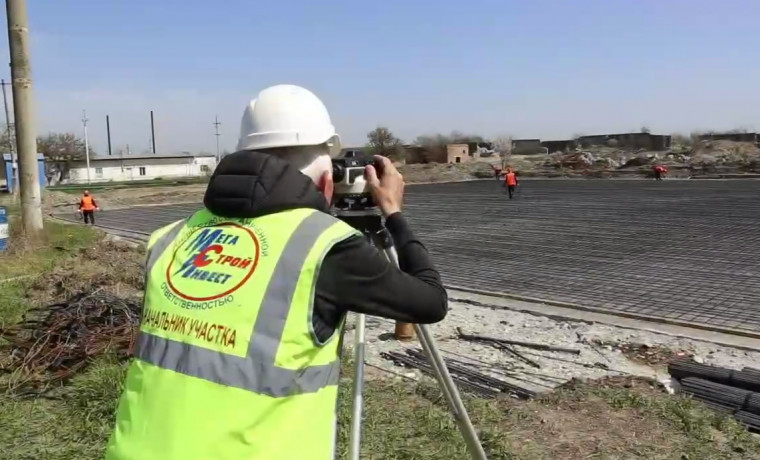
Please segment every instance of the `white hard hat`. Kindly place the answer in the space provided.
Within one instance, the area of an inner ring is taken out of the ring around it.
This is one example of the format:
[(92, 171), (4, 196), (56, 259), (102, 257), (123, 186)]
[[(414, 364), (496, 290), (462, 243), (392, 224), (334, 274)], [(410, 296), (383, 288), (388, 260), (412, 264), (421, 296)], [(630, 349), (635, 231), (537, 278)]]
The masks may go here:
[(237, 150), (252, 150), (283, 147), (317, 145), (330, 142), (335, 143), (338, 138), (326, 107), (317, 96), (307, 89), (293, 85), (275, 85), (261, 91), (256, 99), (251, 100), (243, 114)]

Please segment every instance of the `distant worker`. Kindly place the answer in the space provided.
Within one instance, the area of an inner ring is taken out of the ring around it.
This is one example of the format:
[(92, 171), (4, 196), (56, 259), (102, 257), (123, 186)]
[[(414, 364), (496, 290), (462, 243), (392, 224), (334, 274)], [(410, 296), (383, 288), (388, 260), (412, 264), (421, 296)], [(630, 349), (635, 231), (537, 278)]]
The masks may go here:
[(155, 231), (147, 245), (144, 306), (140, 328), (116, 417), (116, 426), (104, 457), (109, 460), (331, 460), (336, 457), (337, 401), (342, 339), (346, 314), (350, 311), (411, 323), (436, 323), (447, 315), (447, 294), (423, 244), (415, 237), (402, 211), (404, 180), (388, 158), (379, 157), (363, 172), (397, 250), (401, 268), (394, 266), (358, 230), (329, 214), (334, 188), (331, 155), (339, 150), (338, 137), (323, 103), (312, 92), (294, 85), (278, 85), (265, 89), (247, 105), (243, 116), (237, 152), (224, 157), (214, 171), (204, 195), (204, 207), (186, 218)]
[(510, 199), (512, 199), (516, 188), (518, 184), (517, 175), (510, 169), (512, 168), (507, 168), (505, 178), (505, 183), (508, 193)]
[(85, 190), (79, 204), (79, 211), (83, 216), (85, 224), (90, 223), (94, 225), (95, 221), (94, 212), (99, 209), (93, 197), (89, 191)]
[(656, 180), (662, 180), (664, 175), (667, 173), (667, 169), (664, 166), (660, 165), (655, 165), (654, 170), (655, 181)]

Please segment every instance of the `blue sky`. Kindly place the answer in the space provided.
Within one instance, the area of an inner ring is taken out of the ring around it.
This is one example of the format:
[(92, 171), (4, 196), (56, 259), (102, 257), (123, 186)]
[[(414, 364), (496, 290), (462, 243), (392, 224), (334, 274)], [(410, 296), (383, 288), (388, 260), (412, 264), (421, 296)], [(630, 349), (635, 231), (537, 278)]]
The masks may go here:
[[(105, 114), (110, 114), (114, 149), (147, 150), (149, 143), (149, 110), (155, 110), (158, 151), (199, 150), (214, 151), (214, 115), (220, 115), (223, 148), (234, 149), (243, 107), (262, 88), (279, 83), (300, 84), (312, 90), (325, 101), (345, 144), (364, 144), (366, 132), (382, 123), (407, 142), (422, 134), (456, 130), (491, 136), (508, 135), (560, 140), (573, 134), (638, 130), (643, 124), (658, 132), (741, 128), (760, 129), (760, 65), (756, 57), (760, 46), (760, 2), (753, 0), (581, 0), (359, 1), (282, 0), (278, 2), (174, 0), (28, 0), (34, 84), (40, 133), (82, 130), (81, 111), (87, 109), (91, 142), (98, 153), (106, 153)], [(2, 56), (8, 61), (7, 34), (3, 34)]]

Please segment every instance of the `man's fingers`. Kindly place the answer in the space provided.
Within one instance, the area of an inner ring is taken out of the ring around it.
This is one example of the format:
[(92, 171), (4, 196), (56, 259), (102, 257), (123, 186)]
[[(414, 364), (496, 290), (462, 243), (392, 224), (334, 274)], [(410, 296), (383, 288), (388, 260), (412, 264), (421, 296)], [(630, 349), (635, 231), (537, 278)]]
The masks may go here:
[(379, 185), (379, 181), (375, 167), (371, 165), (365, 166), (365, 178), (371, 187), (375, 187)]

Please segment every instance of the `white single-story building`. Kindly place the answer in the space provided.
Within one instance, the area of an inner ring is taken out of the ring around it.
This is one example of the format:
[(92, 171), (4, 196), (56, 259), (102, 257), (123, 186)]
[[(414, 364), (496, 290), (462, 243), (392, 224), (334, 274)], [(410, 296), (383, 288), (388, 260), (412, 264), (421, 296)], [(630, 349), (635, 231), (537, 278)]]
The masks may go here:
[[(197, 177), (205, 177), (211, 175), (216, 166), (216, 159), (214, 154), (197, 154), (181, 153), (179, 154), (148, 154), (112, 156), (104, 155), (90, 157), (90, 182), (128, 181), (133, 180), (147, 180), (164, 178)], [(71, 161), (68, 167), (68, 178), (63, 182), (72, 183), (87, 183), (87, 168), (85, 160)]]

